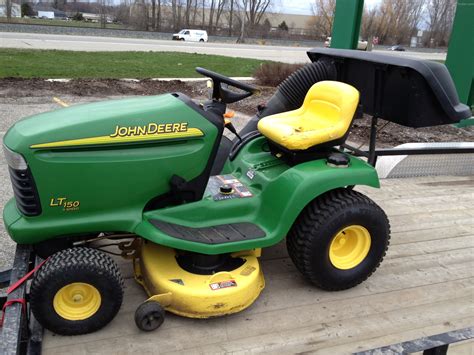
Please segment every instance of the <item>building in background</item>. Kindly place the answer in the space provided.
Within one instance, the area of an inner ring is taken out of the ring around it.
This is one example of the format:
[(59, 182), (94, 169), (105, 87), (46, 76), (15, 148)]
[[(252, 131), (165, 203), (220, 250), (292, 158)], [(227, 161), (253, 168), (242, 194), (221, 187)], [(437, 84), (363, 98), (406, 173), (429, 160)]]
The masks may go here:
[[(11, 17), (21, 17), (21, 8), (20, 4), (13, 2), (11, 4)], [(6, 17), (7, 15), (7, 1), (5, 0), (0, 0), (0, 17)]]

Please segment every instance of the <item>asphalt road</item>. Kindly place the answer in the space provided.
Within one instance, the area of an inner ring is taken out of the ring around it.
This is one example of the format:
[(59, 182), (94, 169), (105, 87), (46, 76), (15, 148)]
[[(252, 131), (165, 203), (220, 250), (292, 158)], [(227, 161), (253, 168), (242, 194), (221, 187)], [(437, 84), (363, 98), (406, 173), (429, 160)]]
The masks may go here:
[[(0, 47), (9, 48), (51, 49), (84, 51), (168, 51), (219, 55), (277, 61), (292, 63), (308, 62), (306, 51), (311, 48), (301, 47), (267, 46), (261, 45), (218, 43), (194, 43), (165, 40), (137, 39), (127, 38), (59, 35), (5, 32), (0, 32)], [(404, 52), (392, 52), (384, 50), (377, 50), (374, 52), (381, 52), (392, 55), (416, 57), (420, 59), (445, 60), (446, 53), (435, 53), (408, 51)]]

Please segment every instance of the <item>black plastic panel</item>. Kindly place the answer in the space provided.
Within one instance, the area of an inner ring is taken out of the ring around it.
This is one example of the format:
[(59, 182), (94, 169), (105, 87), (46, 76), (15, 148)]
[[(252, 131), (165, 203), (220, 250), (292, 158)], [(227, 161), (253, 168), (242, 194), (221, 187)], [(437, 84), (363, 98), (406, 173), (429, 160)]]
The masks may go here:
[(32, 175), (29, 169), (25, 170), (16, 170), (9, 167), (9, 171), (13, 190), (16, 202), (18, 208), (21, 213), (27, 216), (36, 216), (41, 214), (41, 206), (38, 194), (34, 180)]
[(206, 244), (220, 244), (248, 240), (257, 239), (265, 237), (265, 233), (261, 228), (254, 224), (250, 223), (238, 223), (199, 228), (193, 228), (165, 222), (159, 220), (151, 219), (150, 221), (153, 225), (164, 233), (175, 238)]
[(361, 94), (360, 100), (364, 113), (377, 116), (389, 121), (410, 127), (424, 127), (455, 123), (472, 116), (469, 106), (460, 103), (454, 84), (446, 67), (442, 64), (430, 61), (361, 51), (336, 49), (316, 48), (308, 51), (308, 56), (313, 62), (323, 58), (329, 58), (333, 60), (337, 69), (337, 80), (350, 84), (357, 88)]

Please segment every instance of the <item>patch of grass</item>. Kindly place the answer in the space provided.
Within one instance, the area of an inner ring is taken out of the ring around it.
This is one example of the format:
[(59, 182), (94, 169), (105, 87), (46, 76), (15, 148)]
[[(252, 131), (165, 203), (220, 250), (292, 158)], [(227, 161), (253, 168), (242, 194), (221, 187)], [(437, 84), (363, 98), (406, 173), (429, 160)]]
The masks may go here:
[(201, 77), (195, 71), (195, 67), (200, 66), (230, 76), (252, 76), (254, 72), (261, 64), (261, 60), (238, 58), (210, 55), (169, 52), (93, 52), (42, 50), (0, 49), (0, 77), (41, 78), (136, 78), (141, 79), (145, 78), (184, 77)]

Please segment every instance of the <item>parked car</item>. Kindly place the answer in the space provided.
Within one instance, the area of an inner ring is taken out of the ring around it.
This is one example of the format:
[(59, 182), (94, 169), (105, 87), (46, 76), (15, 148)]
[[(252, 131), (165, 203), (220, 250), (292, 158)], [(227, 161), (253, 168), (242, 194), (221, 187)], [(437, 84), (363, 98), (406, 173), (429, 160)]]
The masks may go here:
[(206, 31), (202, 30), (183, 29), (180, 32), (173, 34), (172, 39), (175, 40), (185, 41), (198, 42), (207, 42), (208, 40), (208, 35)]
[(399, 45), (396, 45), (389, 47), (388, 50), (395, 51), (405, 51), (405, 48), (403, 46)]
[[(359, 39), (357, 49), (360, 50), (366, 51), (368, 46), (368, 42), (363, 40)], [(331, 45), (331, 37), (327, 37), (327, 39), (324, 43), (325, 48), (326, 47), (330, 47)]]

